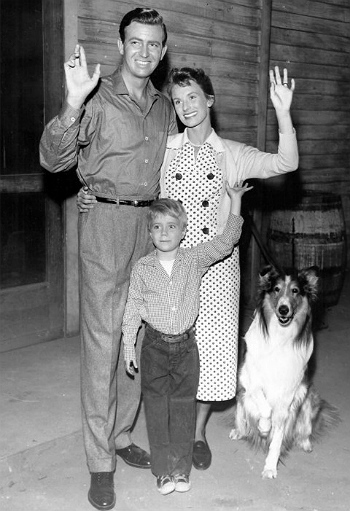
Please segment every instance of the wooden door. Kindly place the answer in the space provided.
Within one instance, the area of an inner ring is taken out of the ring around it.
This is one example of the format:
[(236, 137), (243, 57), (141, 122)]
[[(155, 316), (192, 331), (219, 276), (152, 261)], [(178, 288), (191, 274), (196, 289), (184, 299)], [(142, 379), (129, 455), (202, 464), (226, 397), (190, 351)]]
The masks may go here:
[(62, 89), (63, 35), (63, 8), (61, 0), (1, 0), (1, 155), (0, 178), (0, 240), (1, 246), (0, 273), (0, 351), (6, 351), (63, 336), (64, 321), (63, 300), (63, 241), (62, 200), (55, 192), (55, 176), (47, 176), (39, 163), (38, 145), (45, 122), (57, 112), (61, 103)]

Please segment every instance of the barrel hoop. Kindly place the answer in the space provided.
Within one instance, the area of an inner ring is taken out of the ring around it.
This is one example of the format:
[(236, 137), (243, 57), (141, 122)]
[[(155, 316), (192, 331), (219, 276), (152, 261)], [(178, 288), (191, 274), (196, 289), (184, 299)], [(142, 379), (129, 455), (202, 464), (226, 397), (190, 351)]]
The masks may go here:
[(289, 211), (293, 211), (297, 212), (302, 211), (320, 211), (323, 213), (324, 211), (328, 212), (332, 210), (337, 211), (341, 210), (342, 204), (341, 202), (338, 203), (333, 201), (332, 203), (324, 203), (316, 204), (315, 202), (311, 203), (307, 203), (303, 202), (298, 204), (288, 208)]
[(269, 230), (268, 237), (276, 241), (286, 241), (286, 236), (288, 236), (288, 241), (292, 239), (307, 239), (312, 241), (314, 239), (325, 240), (325, 239), (334, 241), (335, 242), (345, 242), (345, 231), (341, 231), (341, 233), (335, 233), (331, 232), (327, 233), (312, 233), (312, 237), (309, 233), (288, 233), (280, 231)]

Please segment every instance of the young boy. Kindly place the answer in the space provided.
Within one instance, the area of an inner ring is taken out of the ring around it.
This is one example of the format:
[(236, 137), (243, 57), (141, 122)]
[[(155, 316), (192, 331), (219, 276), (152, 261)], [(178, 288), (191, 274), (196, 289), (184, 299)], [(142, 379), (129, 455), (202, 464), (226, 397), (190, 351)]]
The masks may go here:
[(194, 436), (196, 395), (199, 377), (199, 359), (193, 326), (199, 311), (199, 291), (202, 277), (212, 264), (230, 254), (240, 237), (243, 220), (240, 214), (242, 195), (252, 187), (236, 185), (233, 189), (226, 185), (227, 192), (231, 199), (231, 212), (223, 233), (206, 242), (189, 249), (180, 248), (180, 244), (186, 233), (187, 215), (181, 203), (170, 199), (159, 199), (150, 206), (148, 214), (148, 228), (156, 251), (137, 261), (132, 271), (128, 297), (123, 321), (124, 355), (127, 372), (132, 375), (137, 367), (134, 343), (142, 320), (146, 321), (146, 326), (141, 355), (141, 382), (151, 454), (151, 466), (153, 474), (157, 477), (157, 489), (165, 496), (173, 491), (184, 492), (190, 489), (189, 476), (192, 464), (192, 455)]

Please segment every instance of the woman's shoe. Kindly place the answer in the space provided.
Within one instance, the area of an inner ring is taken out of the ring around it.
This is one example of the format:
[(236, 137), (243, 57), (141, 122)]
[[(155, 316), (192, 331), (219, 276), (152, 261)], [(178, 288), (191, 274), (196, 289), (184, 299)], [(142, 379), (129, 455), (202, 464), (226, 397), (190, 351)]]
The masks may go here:
[(193, 466), (198, 470), (204, 470), (208, 469), (211, 464), (212, 459), (212, 455), (210, 449), (206, 440), (204, 441), (198, 441), (194, 443), (193, 453), (192, 460)]

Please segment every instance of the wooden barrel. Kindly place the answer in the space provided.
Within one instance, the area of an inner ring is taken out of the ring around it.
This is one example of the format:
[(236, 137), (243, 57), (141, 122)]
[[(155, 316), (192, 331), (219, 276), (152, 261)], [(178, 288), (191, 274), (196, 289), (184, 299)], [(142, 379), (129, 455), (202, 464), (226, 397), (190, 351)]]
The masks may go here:
[(276, 210), (271, 213), (270, 223), (268, 231), (268, 245), (271, 252), (280, 266), (286, 270), (307, 268), (316, 265), (320, 270), (320, 297), (326, 306), (337, 305), (343, 284), (346, 265), (346, 236), (344, 216), (340, 195), (311, 191), (306, 191), (299, 202), (291, 208), (282, 210)]

